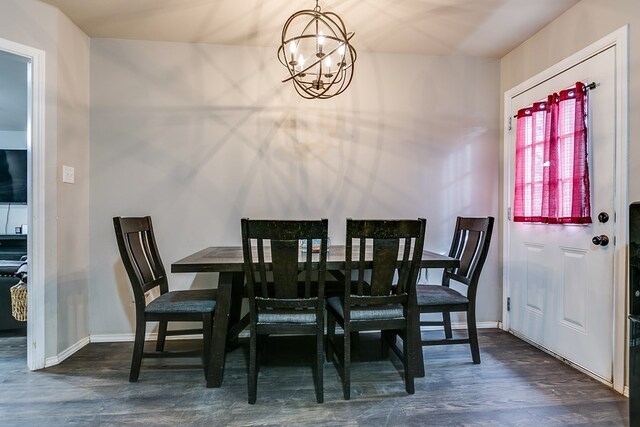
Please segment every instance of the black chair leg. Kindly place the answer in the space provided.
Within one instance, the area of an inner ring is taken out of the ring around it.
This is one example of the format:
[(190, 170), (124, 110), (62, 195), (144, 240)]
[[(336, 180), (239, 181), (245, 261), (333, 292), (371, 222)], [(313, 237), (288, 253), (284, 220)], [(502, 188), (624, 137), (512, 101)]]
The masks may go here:
[(395, 340), (395, 332), (391, 330), (381, 330), (381, 358), (389, 358), (389, 349), (392, 344)]
[(443, 311), (442, 313), (444, 328), (445, 333), (445, 337), (448, 339), (452, 339), (452, 334), (451, 317), (450, 312), (446, 311)]
[(326, 357), (327, 361), (331, 362), (333, 360), (334, 346), (335, 328), (336, 322), (334, 317), (331, 313), (327, 313), (327, 334), (326, 353)]
[(479, 364), (481, 363), (477, 330), (475, 315), (475, 311), (470, 309), (467, 313), (467, 317), (468, 333), (473, 362), (475, 364)]
[(164, 348), (166, 340), (168, 321), (160, 321), (157, 335), (156, 346), (156, 351), (160, 352), (164, 351)]
[(258, 369), (257, 365), (258, 361), (257, 354), (257, 334), (254, 328), (250, 333), (250, 340), (249, 363), (248, 388), (248, 403), (253, 405), (256, 401), (257, 393), (257, 373)]
[(319, 325), (318, 328), (319, 330), (316, 336), (316, 391), (317, 403), (323, 403), (324, 399), (323, 386), (323, 376), (324, 354), (324, 350), (323, 346), (324, 340), (324, 325)]
[(345, 400), (350, 400), (350, 376), (351, 354), (351, 334), (348, 330), (348, 327), (344, 331), (344, 338), (343, 361), (343, 396)]
[(415, 385), (414, 380), (415, 376), (413, 368), (412, 357), (412, 353), (414, 346), (414, 336), (410, 332), (405, 330), (403, 337), (403, 347), (402, 356), (404, 368), (405, 384), (405, 389), (408, 394), (415, 394)]
[(143, 356), (146, 328), (146, 323), (145, 319), (140, 316), (137, 316), (136, 321), (136, 328), (133, 352), (130, 373), (129, 382), (136, 382), (139, 376), (141, 364)]
[(203, 315), (203, 364), (204, 368), (205, 380), (209, 380), (211, 349), (212, 327), (213, 318), (212, 320), (212, 315), (209, 313)]

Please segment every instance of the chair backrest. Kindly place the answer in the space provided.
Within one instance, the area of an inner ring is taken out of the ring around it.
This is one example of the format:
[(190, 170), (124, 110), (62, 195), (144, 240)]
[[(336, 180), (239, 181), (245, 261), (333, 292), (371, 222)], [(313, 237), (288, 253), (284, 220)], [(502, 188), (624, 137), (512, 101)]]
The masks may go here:
[[(345, 306), (359, 304), (369, 305), (406, 303), (414, 291), (422, 257), (426, 225), (426, 220), (421, 218), (416, 220), (359, 220), (347, 219), (346, 225), (345, 292)], [(370, 270), (370, 279), (367, 281), (366, 270)]]
[(450, 280), (454, 280), (468, 286), (467, 295), (469, 299), (475, 297), (476, 290), (479, 278), (489, 249), (494, 221), (494, 217), (469, 218), (471, 217), (458, 217), (457, 219), (449, 256), (460, 260), (460, 266), (457, 268), (444, 269), (442, 285), (449, 286)]
[[(324, 310), (324, 291), (326, 271), (328, 231), (328, 220), (258, 220), (243, 218), (241, 222), (244, 265), (250, 311), (255, 316), (255, 310), (261, 308), (304, 309)], [(320, 240), (320, 253), (313, 254), (313, 240)], [(305, 241), (307, 250), (301, 260), (300, 240)], [(268, 273), (272, 274), (272, 280)]]
[(147, 217), (113, 217), (115, 233), (121, 258), (133, 289), (137, 309), (144, 309), (145, 303), (145, 293), (159, 286), (161, 294), (168, 292), (168, 284), (166, 274), (156, 244), (151, 218)]

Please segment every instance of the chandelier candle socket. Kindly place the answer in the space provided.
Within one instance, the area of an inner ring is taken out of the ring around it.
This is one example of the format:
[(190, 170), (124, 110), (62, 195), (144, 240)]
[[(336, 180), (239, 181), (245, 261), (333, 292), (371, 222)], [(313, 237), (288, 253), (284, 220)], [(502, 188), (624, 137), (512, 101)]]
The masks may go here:
[(348, 33), (342, 19), (336, 14), (332, 12), (322, 12), (317, 0), (314, 10), (302, 10), (295, 13), (286, 21), (282, 32), (281, 45), (278, 51), (278, 57), (280, 61), (287, 69), (290, 75), (283, 82), (292, 81), (298, 94), (307, 99), (328, 99), (343, 92), (350, 84), (353, 76), (354, 66), (357, 57), (356, 52), (350, 42), (354, 32)]

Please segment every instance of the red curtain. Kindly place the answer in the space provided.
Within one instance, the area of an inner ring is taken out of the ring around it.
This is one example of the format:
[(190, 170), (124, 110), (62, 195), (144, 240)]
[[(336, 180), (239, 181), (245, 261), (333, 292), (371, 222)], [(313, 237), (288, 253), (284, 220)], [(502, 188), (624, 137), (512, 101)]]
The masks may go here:
[(589, 174), (587, 152), (587, 92), (583, 83), (579, 82), (574, 87), (549, 95), (545, 101), (535, 103), (530, 107), (519, 110), (517, 118), (516, 155), (516, 172), (514, 210), (514, 222), (539, 222), (553, 224), (591, 224)]

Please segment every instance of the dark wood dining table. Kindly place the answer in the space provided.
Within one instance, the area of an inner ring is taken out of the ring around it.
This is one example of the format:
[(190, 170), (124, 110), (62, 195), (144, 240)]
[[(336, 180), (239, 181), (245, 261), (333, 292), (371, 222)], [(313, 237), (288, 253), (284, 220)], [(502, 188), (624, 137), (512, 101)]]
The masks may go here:
[[(244, 273), (242, 248), (238, 246), (223, 246), (219, 247), (207, 247), (171, 264), (171, 273), (218, 273), (218, 289), (226, 288), (231, 295), (231, 302), (227, 340), (228, 344), (227, 348), (234, 348), (237, 344), (238, 335), (248, 324), (248, 316), (242, 317), (241, 313), (245, 282)], [(455, 268), (460, 264), (457, 259), (424, 250), (421, 264), (421, 268)], [(411, 320), (413, 332), (417, 335), (416, 348), (412, 350), (414, 371), (418, 377), (424, 377), (424, 364), (420, 336), (419, 313)], [(331, 245), (328, 253), (327, 266), (327, 271), (343, 271), (345, 266), (345, 245)], [(371, 268), (371, 258), (366, 256), (364, 268)], [(301, 252), (301, 257), (307, 255)]]

